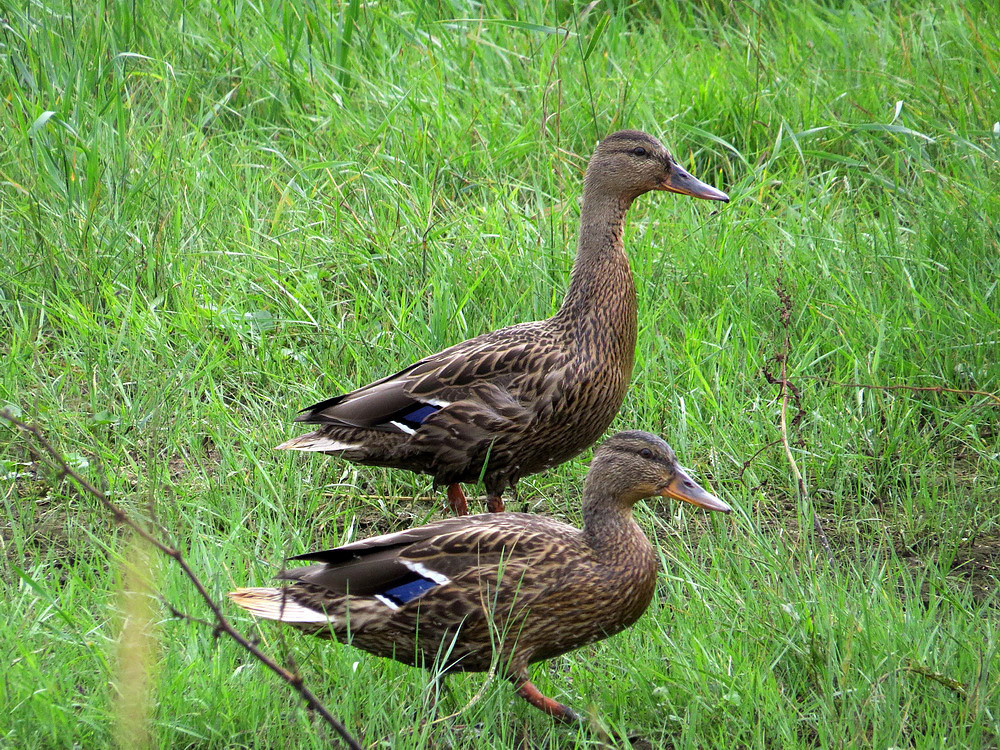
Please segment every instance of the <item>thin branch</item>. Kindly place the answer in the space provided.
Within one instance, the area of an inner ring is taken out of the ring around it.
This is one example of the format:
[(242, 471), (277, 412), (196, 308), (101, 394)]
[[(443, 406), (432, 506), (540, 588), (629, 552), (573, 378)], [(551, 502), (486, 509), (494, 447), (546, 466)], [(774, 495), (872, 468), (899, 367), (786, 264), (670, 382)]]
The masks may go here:
[(903, 390), (919, 392), (950, 393), (971, 396), (981, 396), (991, 400), (996, 405), (1000, 406), (1000, 395), (990, 392), (967, 389), (959, 389), (941, 386), (884, 385), (861, 383), (843, 382), (821, 376), (802, 375), (801, 378), (813, 380), (835, 386), (850, 388), (860, 388), (886, 391)]
[[(80, 488), (93, 497), (112, 514), (116, 522), (128, 527), (164, 555), (174, 560), (216, 618), (214, 628), (217, 633), (224, 633), (299, 693), (309, 709), (315, 711), (342, 739), (351, 750), (362, 750), (362, 746), (304, 684), (301, 676), (283, 667), (269, 657), (230, 623), (223, 613), (219, 605), (211, 596), (200, 579), (188, 564), (180, 551), (157, 538), (86, 479), (74, 470), (46, 439), (40, 428), (23, 422), (6, 411), (0, 411), (0, 418), (29, 434), (48, 456), (61, 475), (70, 477)], [(171, 607), (172, 613), (176, 616), (181, 613)]]
[(777, 357), (781, 366), (781, 376), (777, 379), (764, 367), (764, 374), (770, 383), (780, 385), (781, 410), (780, 415), (780, 428), (781, 440), (788, 461), (796, 481), (800, 501), (805, 505), (809, 505), (813, 515), (814, 529), (827, 557), (829, 563), (832, 567), (835, 563), (833, 552), (818, 514), (811, 506), (804, 477), (798, 467), (791, 449), (788, 435), (789, 425), (787, 416), (788, 404), (790, 397), (795, 400), (798, 411), (791, 424), (795, 427), (801, 420), (804, 414), (801, 404), (801, 391), (787, 379), (787, 362), (791, 347), (790, 334), (791, 312), (791, 298), (779, 276), (776, 290), (781, 302), (781, 320), (784, 332), (783, 352)]
[[(438, 503), (438, 498), (434, 496), (394, 495), (372, 494), (365, 494), (363, 495), (353, 495), (350, 497), (363, 500), (397, 501), (406, 502), (418, 502), (432, 504)], [(344, 492), (321, 492), (320, 496), (328, 498), (338, 498), (343, 497)]]
[(766, 450), (780, 443), (781, 442), (780, 437), (766, 444), (758, 450), (749, 458), (744, 461), (738, 473), (737, 477), (738, 481), (743, 482), (743, 478), (753, 461)]
[(969, 694), (968, 688), (960, 681), (950, 678), (943, 674), (932, 670), (911, 660), (904, 661), (902, 670), (918, 674), (928, 679), (938, 683), (948, 688), (963, 698), (967, 698)]
[(218, 636), (220, 632), (215, 624), (204, 619), (185, 613), (177, 608), (162, 596), (158, 596), (161, 606), (165, 607), (173, 618), (198, 624), (213, 630), (213, 636)]

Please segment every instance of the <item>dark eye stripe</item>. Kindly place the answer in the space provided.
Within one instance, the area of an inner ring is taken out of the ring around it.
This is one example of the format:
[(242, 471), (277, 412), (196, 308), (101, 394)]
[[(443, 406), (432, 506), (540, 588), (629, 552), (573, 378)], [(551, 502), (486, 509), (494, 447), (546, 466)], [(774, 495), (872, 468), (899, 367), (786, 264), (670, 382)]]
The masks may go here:
[(616, 452), (639, 456), (663, 465), (667, 467), (672, 467), (674, 463), (669, 456), (657, 455), (652, 449), (644, 447), (638, 450), (633, 446), (609, 446), (609, 449)]

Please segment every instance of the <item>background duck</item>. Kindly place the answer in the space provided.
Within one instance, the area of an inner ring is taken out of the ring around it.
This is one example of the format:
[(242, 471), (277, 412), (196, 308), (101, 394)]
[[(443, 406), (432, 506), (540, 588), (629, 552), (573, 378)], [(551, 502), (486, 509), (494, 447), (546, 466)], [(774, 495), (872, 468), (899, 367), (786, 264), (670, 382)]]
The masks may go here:
[(494, 661), (528, 703), (564, 721), (578, 718), (571, 709), (541, 694), (528, 678), (528, 666), (620, 632), (639, 619), (653, 597), (658, 565), (656, 552), (632, 517), (632, 506), (640, 499), (656, 495), (679, 499), (714, 511), (729, 512), (728, 505), (704, 490), (681, 469), (671, 448), (661, 439), (646, 432), (620, 432), (598, 448), (583, 486), (583, 529), (540, 515), (513, 513), (477, 515), (451, 519), (296, 557), (316, 564), (283, 572), (279, 577), (293, 582), (284, 588), (244, 588), (228, 594), (233, 601), (259, 617), (283, 621), (317, 636), (344, 640), (372, 654), (419, 666), (435, 666), (443, 672), (489, 670)]
[(636, 295), (622, 240), (626, 213), (635, 198), (654, 189), (728, 202), (728, 195), (703, 183), (681, 168), (657, 139), (641, 131), (624, 130), (611, 134), (598, 144), (586, 171), (578, 249), (568, 291), (558, 314), (546, 320), (521, 324), (484, 334), (427, 357), (386, 378), (304, 409), (295, 421), (321, 425), (316, 431), (284, 442), (277, 448), (334, 453), (359, 464), (400, 468), (433, 475), (435, 484), (447, 484), (451, 508), (461, 516), (469, 511), (460, 483), (484, 480), (489, 511), (503, 511), (503, 490), (515, 487), (518, 479), (564, 462), (594, 443), (610, 424), (622, 404), (632, 372), (637, 329)]

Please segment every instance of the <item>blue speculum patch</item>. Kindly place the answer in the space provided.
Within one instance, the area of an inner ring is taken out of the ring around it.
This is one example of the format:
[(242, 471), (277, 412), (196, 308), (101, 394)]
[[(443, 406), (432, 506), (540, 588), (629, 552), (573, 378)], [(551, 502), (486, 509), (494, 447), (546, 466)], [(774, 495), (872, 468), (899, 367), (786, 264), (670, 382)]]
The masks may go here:
[(417, 598), (425, 592), (439, 585), (433, 581), (413, 573), (412, 578), (383, 592), (382, 595), (400, 606)]
[(425, 404), (405, 414), (402, 418), (404, 421), (416, 424), (420, 424), (428, 417), (432, 414), (438, 411), (439, 407)]

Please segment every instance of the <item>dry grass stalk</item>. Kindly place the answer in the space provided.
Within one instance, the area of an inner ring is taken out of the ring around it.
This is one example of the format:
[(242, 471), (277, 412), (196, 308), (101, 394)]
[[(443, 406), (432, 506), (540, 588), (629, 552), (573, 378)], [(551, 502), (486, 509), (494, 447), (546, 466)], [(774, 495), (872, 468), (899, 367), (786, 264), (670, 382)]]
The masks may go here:
[(153, 581), (154, 561), (150, 553), (150, 547), (141, 537), (133, 535), (122, 569), (121, 609), (122, 613), (121, 628), (117, 646), (113, 712), (115, 720), (114, 735), (116, 747), (138, 750), (154, 746), (151, 722), (155, 705), (154, 699), (158, 640), (155, 628), (156, 614)]
[[(180, 551), (158, 537), (75, 470), (47, 439), (38, 426), (28, 424), (4, 410), (0, 410), (0, 418), (28, 434), (36, 446), (41, 449), (40, 460), (46, 460), (64, 476), (71, 478), (83, 491), (98, 501), (113, 517), (115, 521), (129, 528), (136, 535), (158, 551), (175, 562), (214, 616), (213, 626), (216, 633), (226, 635), (296, 691), (310, 709), (320, 716), (340, 737), (343, 743), (354, 750), (362, 750), (362, 746), (330, 712), (312, 691), (305, 686), (302, 677), (292, 669), (283, 667), (264, 653), (257, 645), (235, 628), (224, 614), (219, 603), (211, 596), (201, 579), (190, 566)], [(179, 613), (187, 619), (194, 621), (199, 620)]]

